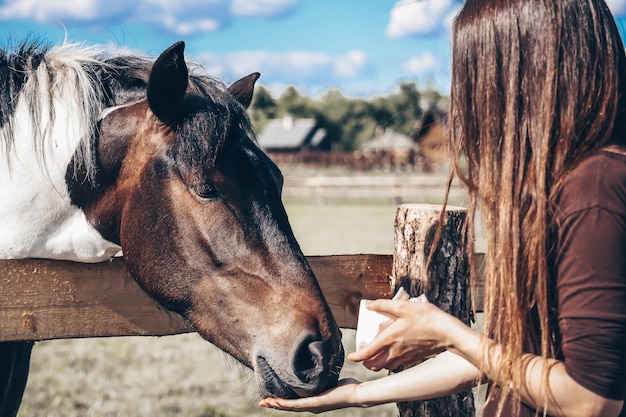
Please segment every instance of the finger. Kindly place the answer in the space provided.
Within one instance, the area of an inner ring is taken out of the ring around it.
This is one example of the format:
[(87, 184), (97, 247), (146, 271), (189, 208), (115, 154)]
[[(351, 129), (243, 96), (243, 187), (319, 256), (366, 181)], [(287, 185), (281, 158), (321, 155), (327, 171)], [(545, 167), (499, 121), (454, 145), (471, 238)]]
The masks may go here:
[(359, 346), (359, 349), (355, 352), (349, 354), (348, 359), (355, 362), (360, 362), (373, 357), (382, 351), (388, 349), (389, 339), (388, 341), (385, 332), (390, 325), (394, 323), (391, 321), (384, 326), (380, 327), (376, 336), (370, 343), (363, 345)]
[(386, 367), (386, 365), (389, 361), (393, 359), (390, 355), (389, 347), (385, 347), (378, 350), (373, 354), (368, 357), (368, 358), (361, 361), (363, 365), (371, 369), (376, 368), (375, 370), (379, 370)]
[(291, 400), (278, 398), (266, 398), (261, 400), (258, 405), (263, 407), (283, 410), (292, 411), (307, 409), (307, 401), (303, 398), (295, 400)]
[(385, 299), (378, 299), (367, 302), (367, 309), (391, 316), (396, 318), (402, 315), (404, 307), (405, 301), (397, 301)]
[(263, 398), (258, 404), (259, 406), (269, 408), (277, 408), (277, 402), (275, 398)]
[(394, 320), (387, 320), (387, 321), (380, 323), (378, 327), (377, 335), (384, 331), (386, 329), (396, 321)]
[(367, 355), (363, 355), (363, 348), (364, 350), (366, 345), (363, 345), (358, 351), (349, 353), (347, 357), (347, 359), (353, 362), (360, 362), (367, 358)]
[(348, 360), (355, 362), (361, 362), (372, 357), (377, 354), (380, 349), (379, 345), (372, 342), (361, 347), (355, 352), (350, 353), (348, 356)]
[(381, 353), (369, 359), (362, 361), (362, 365), (375, 372), (377, 372), (383, 369), (388, 368), (386, 364), (390, 361), (386, 351)]

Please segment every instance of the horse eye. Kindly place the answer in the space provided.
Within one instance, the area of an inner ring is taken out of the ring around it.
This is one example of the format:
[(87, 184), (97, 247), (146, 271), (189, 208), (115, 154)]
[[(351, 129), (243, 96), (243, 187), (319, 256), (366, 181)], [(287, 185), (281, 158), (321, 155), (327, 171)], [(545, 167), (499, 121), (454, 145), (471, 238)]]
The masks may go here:
[(204, 182), (203, 183), (195, 184), (191, 187), (195, 194), (204, 199), (215, 199), (220, 197), (221, 195), (217, 189), (211, 184)]

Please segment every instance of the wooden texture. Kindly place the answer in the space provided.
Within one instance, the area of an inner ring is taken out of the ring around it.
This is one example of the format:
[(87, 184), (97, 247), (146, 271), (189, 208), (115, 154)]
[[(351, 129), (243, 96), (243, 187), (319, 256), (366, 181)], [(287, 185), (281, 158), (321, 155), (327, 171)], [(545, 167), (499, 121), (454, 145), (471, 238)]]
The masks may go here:
[[(314, 199), (319, 204), (338, 199), (344, 200), (348, 199), (408, 201), (424, 200), (435, 201), (444, 201), (448, 179), (447, 175), (437, 174), (425, 174), (413, 175), (365, 176), (316, 176), (312, 177), (290, 176), (286, 177), (283, 192), (284, 197)], [(466, 196), (466, 191), (459, 181), (455, 180), (451, 186), (449, 198), (458, 202)]]
[[(192, 327), (180, 316), (161, 307), (145, 293), (130, 276), (122, 258), (116, 258), (109, 262), (89, 264), (49, 260), (0, 260), (0, 341), (42, 340), (64, 338), (139, 335), (167, 335), (194, 331)], [(339, 255), (307, 258), (333, 313), (342, 328), (355, 328), (359, 303), (360, 298), (389, 298), (391, 293), (389, 284), (392, 262), (392, 255)]]
[[(393, 262), (392, 285), (395, 293), (402, 286), (413, 298), (425, 293), (430, 302), (469, 325), (472, 317), (469, 287), (469, 270), (468, 259), (463, 239), (463, 231), (466, 213), (464, 208), (448, 206), (444, 214), (440, 237), (430, 263), (427, 263), (440, 222), (442, 210), (441, 206), (429, 205), (408, 204), (397, 207), (395, 223), (395, 245)], [(430, 400), (398, 403), (400, 417), (428, 416), (463, 417), (473, 416), (475, 412), (471, 389), (451, 396)]]
[(340, 327), (356, 329), (359, 303), (362, 299), (391, 298), (390, 278), (392, 267), (392, 255), (341, 255), (306, 257), (319, 283), (325, 298), (336, 320)]
[(155, 335), (174, 334), (192, 331), (191, 327), (181, 317), (162, 308), (139, 287), (127, 272), (123, 259), (116, 258), (109, 262), (90, 264), (48, 260), (14, 260), (0, 261), (0, 338), (5, 341), (16, 340), (38, 340), (79, 337), (135, 335)]

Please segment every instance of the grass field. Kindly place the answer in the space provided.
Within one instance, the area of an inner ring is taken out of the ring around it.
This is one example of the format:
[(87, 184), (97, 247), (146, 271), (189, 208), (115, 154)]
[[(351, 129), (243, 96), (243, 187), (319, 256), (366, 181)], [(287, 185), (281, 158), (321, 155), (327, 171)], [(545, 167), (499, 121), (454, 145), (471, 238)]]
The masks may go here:
[[(36, 343), (33, 353), (30, 376), (19, 417), (138, 417), (142, 416), (161, 417), (185, 416), (192, 417), (275, 416), (303, 415), (262, 409), (257, 406), (258, 397), (251, 372), (193, 333), (179, 336), (110, 338), (48, 341)], [(393, 225), (396, 206), (392, 204), (369, 204), (347, 203), (319, 206), (287, 201), (286, 206), (293, 229), (305, 255), (372, 253), (391, 254), (393, 249)], [(353, 409), (331, 412), (328, 416), (392, 416), (397, 414), (395, 405), (386, 405), (365, 410)], [(370, 372), (358, 364), (346, 363), (341, 375), (365, 379), (375, 378), (381, 375)], [(354, 349), (354, 331), (344, 330), (344, 346), (348, 352)]]

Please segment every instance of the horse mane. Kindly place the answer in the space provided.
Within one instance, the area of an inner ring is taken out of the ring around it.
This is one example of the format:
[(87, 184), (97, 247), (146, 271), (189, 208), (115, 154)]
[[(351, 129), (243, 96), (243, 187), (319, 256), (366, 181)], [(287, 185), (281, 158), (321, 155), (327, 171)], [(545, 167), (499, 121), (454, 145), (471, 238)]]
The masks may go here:
[[(40, 154), (38, 159), (43, 160), (44, 144), (46, 134), (59, 116), (59, 103), (63, 103), (66, 117), (70, 117), (75, 137), (70, 139), (79, 144), (75, 154), (75, 163), (84, 165), (89, 178), (93, 178), (95, 167), (94, 142), (98, 135), (99, 121), (105, 108), (132, 103), (144, 99), (153, 59), (139, 54), (120, 50), (111, 52), (99, 47), (67, 43), (57, 46), (49, 46), (40, 41), (26, 41), (11, 49), (0, 49), (0, 93), (0, 146), (7, 155), (15, 143), (14, 126), (14, 116), (21, 98), (28, 103), (29, 120), (33, 131), (38, 133), (32, 139)], [(250, 122), (245, 111), (233, 101), (221, 81), (200, 73), (201, 66), (189, 62), (190, 75), (189, 94), (203, 98), (204, 110), (214, 115), (209, 122), (217, 135), (209, 146), (192, 143), (182, 143), (178, 153), (188, 153), (192, 147), (195, 157), (214, 161), (217, 153), (229, 132), (227, 126), (231, 126), (232, 120), (238, 120), (238, 125), (247, 132), (251, 132)], [(193, 142), (192, 135), (182, 135), (188, 139), (182, 142)], [(186, 131), (195, 131), (197, 127), (187, 125)]]

